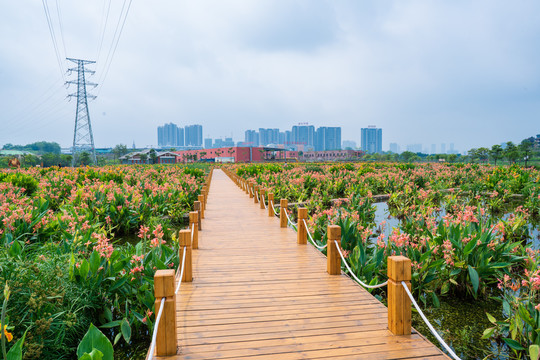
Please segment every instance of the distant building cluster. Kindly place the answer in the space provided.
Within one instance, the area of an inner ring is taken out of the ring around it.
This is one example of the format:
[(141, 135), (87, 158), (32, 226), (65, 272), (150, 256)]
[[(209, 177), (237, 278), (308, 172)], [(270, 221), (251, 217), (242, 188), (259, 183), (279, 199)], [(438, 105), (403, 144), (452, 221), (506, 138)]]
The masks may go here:
[[(172, 122), (158, 127), (158, 147), (163, 149), (168, 148), (174, 148), (179, 150), (200, 149), (214, 149), (240, 147), (263, 147), (281, 149), (291, 151), (316, 151), (357, 150), (356, 142), (348, 140), (342, 141), (342, 127), (321, 126), (317, 128), (306, 123), (295, 125), (289, 130), (282, 131), (278, 128), (263, 128), (246, 130), (244, 134), (244, 141), (235, 142), (232, 137), (212, 139), (208, 137), (203, 139), (203, 130), (201, 125), (187, 125), (181, 128)], [(361, 130), (362, 141), (361, 148), (365, 153), (382, 153), (382, 129), (370, 126)]]
[(399, 144), (395, 143), (390, 143), (389, 148), (390, 152), (398, 154), (405, 151), (416, 153), (431, 154), (457, 154), (460, 152), (455, 149), (454, 143), (448, 143), (450, 144), (442, 143), (440, 144), (438, 148), (436, 144), (431, 144), (429, 147), (419, 143), (413, 144), (407, 144), (402, 148)]
[(239, 145), (245, 146), (260, 146), (281, 147), (293, 150), (308, 151), (316, 151), (341, 150), (341, 127), (320, 127), (316, 129), (313, 125), (303, 124), (292, 126), (293, 129), (281, 132), (278, 128), (269, 129), (261, 128), (257, 130), (246, 130), (244, 142)]
[(202, 137), (202, 125), (188, 125), (184, 127), (178, 127), (176, 124), (170, 123), (158, 127), (158, 146), (164, 148), (162, 147), (201, 148), (203, 144)]

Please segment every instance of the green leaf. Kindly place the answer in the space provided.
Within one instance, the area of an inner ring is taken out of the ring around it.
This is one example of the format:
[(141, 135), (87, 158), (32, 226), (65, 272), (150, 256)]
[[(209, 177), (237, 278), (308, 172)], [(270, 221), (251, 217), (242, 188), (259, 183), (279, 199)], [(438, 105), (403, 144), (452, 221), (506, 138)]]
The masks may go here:
[(123, 321), (122, 320), (121, 329), (122, 335), (127, 344), (128, 343), (129, 343), (131, 335), (131, 328), (129, 322), (125, 317)]
[(96, 274), (100, 264), (100, 257), (97, 251), (94, 250), (91, 255), (89, 261), (90, 267), (90, 271), (95, 274)]
[(435, 308), (439, 308), (440, 306), (440, 302), (436, 294), (434, 293), (436, 292), (431, 292), (431, 296), (432, 300), (433, 303)]
[(89, 264), (87, 260), (83, 260), (80, 265), (79, 269), (79, 273), (82, 279), (85, 280), (87, 277), (89, 270)]
[(540, 352), (540, 346), (535, 344), (534, 344), (529, 346), (529, 356), (531, 360), (539, 360)]
[(477, 271), (469, 265), (468, 267), (469, 275), (472, 285), (473, 285), (474, 293), (477, 294), (479, 285), (479, 279)]
[(13, 257), (17, 257), (21, 255), (23, 250), (23, 248), (20, 243), (20, 242), (16, 240), (14, 241), (13, 242), (11, 248), (10, 246), (9, 254)]
[(100, 328), (111, 328), (116, 327), (120, 325), (121, 325), (122, 321), (120, 320), (115, 320), (117, 321), (112, 321), (103, 325), (100, 326)]
[(503, 338), (503, 341), (511, 348), (515, 350), (526, 350), (520, 343), (515, 340), (507, 338)]
[(494, 327), (484, 330), (482, 337), (480, 338), (482, 339), (486, 339), (490, 338), (493, 334), (496, 328)]
[(496, 325), (496, 319), (490, 314), (486, 312), (486, 316), (487, 316), (489, 321), (493, 324)]
[(22, 360), (22, 347), (25, 339), (26, 333), (27, 332), (25, 332), (22, 337), (22, 338), (17, 341), (10, 349), (7, 354), (6, 360)]
[(113, 347), (111, 343), (108, 339), (98, 328), (91, 324), (87, 332), (81, 341), (77, 349), (77, 356), (80, 357), (85, 353), (91, 353), (95, 349), (99, 350), (103, 355), (103, 360), (113, 360)]
[(85, 353), (77, 360), (102, 360), (103, 358), (103, 353), (100, 351), (96, 349), (95, 349), (90, 353)]
[(472, 240), (468, 242), (463, 251), (463, 252), (465, 256), (471, 253), (472, 251), (476, 246), (476, 241)]

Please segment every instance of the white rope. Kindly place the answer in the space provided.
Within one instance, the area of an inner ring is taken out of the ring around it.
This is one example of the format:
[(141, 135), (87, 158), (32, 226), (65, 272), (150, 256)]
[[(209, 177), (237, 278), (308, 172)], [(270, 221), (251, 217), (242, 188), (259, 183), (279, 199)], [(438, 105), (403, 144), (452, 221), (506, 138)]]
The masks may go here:
[(306, 230), (307, 233), (312, 243), (317, 249), (321, 250), (321, 251), (327, 247), (327, 244), (326, 244), (323, 246), (321, 246), (317, 245), (312, 236), (310, 233), (308, 226), (305, 219), (302, 219), (304, 223)]
[(440, 335), (438, 334), (424, 314), (419, 307), (411, 293), (407, 285), (403, 280), (401, 283), (409, 297), (411, 301), (426, 324), (430, 330), (432, 334), (436, 337), (439, 342), (448, 352), (455, 360), (461, 360), (453, 351), (444, 341)]
[(159, 309), (155, 324), (154, 325), (154, 329), (151, 344), (149, 351), (149, 355), (148, 360), (152, 360), (154, 354), (156, 343), (157, 332), (159, 324), (162, 314), (164, 306), (164, 303), (166, 299), (164, 296), (161, 300), (160, 308)]
[(265, 209), (267, 209), (267, 207), (264, 197), (265, 196), (261, 194), (262, 202), (264, 205)]
[(278, 213), (275, 209), (273, 202), (271, 203), (272, 209), (275, 215), (278, 215)]
[(191, 244), (193, 244), (194, 236), (194, 232), (195, 224), (193, 221), (191, 231)]
[(183, 252), (183, 256), (181, 266), (181, 270), (179, 279), (177, 287), (175, 291), (175, 294), (177, 294), (180, 288), (182, 283), (182, 279), (184, 271), (185, 265), (186, 249), (186, 248), (184, 245)]
[(289, 223), (293, 226), (297, 226), (297, 223), (293, 223), (289, 217), (287, 213), (287, 209), (284, 209), (284, 212)]
[(344, 262), (346, 267), (351, 275), (358, 283), (367, 288), (373, 288), (371, 289), (379, 288), (383, 287), (387, 285), (388, 281), (386, 281), (383, 283), (375, 285), (370, 285), (366, 284), (359, 279), (358, 279), (349, 266), (341, 251), (339, 244), (334, 239), (334, 242), (343, 262)]

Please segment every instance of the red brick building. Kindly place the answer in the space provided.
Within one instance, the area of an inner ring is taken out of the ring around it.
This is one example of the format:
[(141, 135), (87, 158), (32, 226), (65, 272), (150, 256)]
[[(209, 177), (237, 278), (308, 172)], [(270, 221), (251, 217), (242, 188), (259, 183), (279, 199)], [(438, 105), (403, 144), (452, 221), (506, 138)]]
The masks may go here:
[(281, 149), (258, 147), (225, 147), (223, 148), (217, 148), (193, 150), (176, 151), (177, 159), (177, 163), (181, 163), (192, 162), (202, 160), (221, 162), (258, 162), (270, 160), (279, 160), (298, 159), (298, 152), (294, 151), (286, 151)]

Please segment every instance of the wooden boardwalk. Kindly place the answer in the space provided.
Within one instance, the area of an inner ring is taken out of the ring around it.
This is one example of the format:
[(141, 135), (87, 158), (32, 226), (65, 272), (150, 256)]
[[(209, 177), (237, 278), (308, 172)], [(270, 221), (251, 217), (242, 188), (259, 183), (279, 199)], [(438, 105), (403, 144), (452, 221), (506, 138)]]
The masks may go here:
[(387, 329), (387, 308), (345, 275), (331, 276), (326, 273), (326, 257), (310, 245), (297, 245), (295, 231), (280, 228), (278, 219), (270, 217), (229, 179), (221, 170), (214, 172), (202, 231), (199, 235), (199, 249), (193, 251), (193, 283), (183, 283), (177, 301), (178, 355), (156, 358), (161, 359), (326, 359), (448, 359), (440, 350), (420, 335), (394, 336)]

